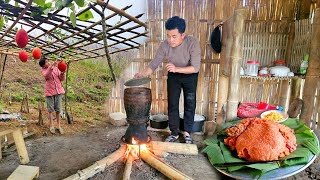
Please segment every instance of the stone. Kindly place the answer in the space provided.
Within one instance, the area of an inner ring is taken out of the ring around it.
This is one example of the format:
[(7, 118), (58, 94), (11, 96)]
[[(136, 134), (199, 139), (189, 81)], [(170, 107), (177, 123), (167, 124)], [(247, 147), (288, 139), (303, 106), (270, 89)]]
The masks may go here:
[(115, 113), (110, 113), (109, 116), (109, 121), (112, 125), (117, 126), (126, 126), (127, 124), (126, 118), (126, 114), (119, 112), (113, 112)]

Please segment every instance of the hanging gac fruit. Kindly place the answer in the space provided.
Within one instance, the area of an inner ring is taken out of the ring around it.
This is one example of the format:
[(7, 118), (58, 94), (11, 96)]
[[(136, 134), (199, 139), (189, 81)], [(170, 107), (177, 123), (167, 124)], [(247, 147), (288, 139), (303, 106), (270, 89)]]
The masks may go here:
[(24, 50), (22, 50), (19, 54), (19, 58), (22, 62), (26, 62), (28, 59), (28, 53)]
[(18, 47), (23, 48), (27, 45), (28, 41), (28, 35), (26, 31), (22, 28), (18, 30), (15, 37), (16, 42), (18, 46)]
[(34, 59), (40, 59), (42, 55), (41, 51), (39, 47), (35, 47), (32, 51), (32, 55)]
[(61, 72), (65, 72), (67, 68), (67, 64), (63, 61), (60, 61), (58, 64), (58, 68)]

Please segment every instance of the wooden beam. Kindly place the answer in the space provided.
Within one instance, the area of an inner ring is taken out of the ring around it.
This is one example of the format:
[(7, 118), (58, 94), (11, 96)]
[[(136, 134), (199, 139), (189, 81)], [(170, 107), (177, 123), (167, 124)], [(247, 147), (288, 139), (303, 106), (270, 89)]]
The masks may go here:
[(125, 167), (123, 175), (123, 178), (121, 179), (125, 180), (129, 180), (130, 178), (132, 166), (133, 159), (132, 155), (129, 154), (127, 158)]
[(39, 177), (39, 167), (35, 166), (33, 166), (19, 165), (14, 171), (8, 178), (7, 180), (32, 180)]
[(16, 129), (18, 130), (13, 131), (13, 138), (16, 146), (20, 161), (21, 164), (25, 164), (29, 163), (29, 158), (25, 143), (22, 133), (20, 129)]
[(148, 151), (142, 151), (140, 155), (143, 160), (154, 168), (156, 169), (164, 175), (171, 179), (180, 180), (191, 180), (192, 178), (184, 174), (173, 167), (161, 161), (151, 153)]
[(196, 145), (194, 144), (175, 143), (168, 142), (152, 141), (151, 144), (152, 149), (154, 149), (158, 151), (162, 151), (172, 153), (182, 154), (189, 155), (198, 155), (198, 149)]
[[(140, 25), (136, 25), (138, 26), (134, 26), (124, 30), (122, 30), (112, 34), (109, 34), (107, 38), (110, 38), (111, 36), (115, 36), (122, 33), (127, 32), (134, 29), (141, 27)], [(80, 46), (76, 46), (73, 48), (78, 48), (90, 45), (92, 43), (85, 43), (87, 44), (78, 45)], [(94, 40), (93, 43), (96, 42), (101, 41), (101, 39), (97, 39), (99, 40)], [(98, 34), (94, 36), (98, 36), (102, 34), (103, 33), (98, 33)], [(80, 43), (77, 42), (76, 44), (73, 44), (73, 46)]]
[(119, 159), (124, 155), (126, 150), (126, 146), (125, 145), (121, 145), (120, 148), (108, 156), (96, 162), (91, 166), (85, 169), (81, 170), (80, 169), (77, 173), (66, 178), (63, 180), (78, 180), (87, 179), (92, 177), (96, 174), (105, 170), (105, 168), (109, 166), (115, 162)]
[[(106, 20), (116, 15), (115, 13), (113, 14), (112, 14), (92, 24), (84, 29), (81, 30), (72, 34), (61, 39), (59, 39), (53, 42), (48, 43), (47, 45), (42, 46), (40, 47), (44, 47), (50, 45), (54, 43), (59, 42), (74, 36), (86, 31), (95, 26), (101, 23), (101, 22)], [(90, 39), (89, 37), (88, 39)]]
[[(107, 31), (108, 32), (118, 28), (119, 27), (120, 27), (131, 22), (132, 21), (129, 20), (125, 21), (116, 25), (116, 26), (111, 27), (113, 28), (108, 28)], [(52, 52), (53, 53), (66, 49), (66, 48), (74, 46), (83, 42), (87, 40), (86, 39), (82, 39), (84, 40), (81, 40), (68, 46), (58, 49)], [(95, 34), (87, 38), (87, 39), (91, 39), (97, 37), (104, 34), (102, 33), (104, 32), (100, 32), (100, 33)], [(124, 33), (120, 31), (121, 32), (112, 33), (114, 34), (110, 34), (106, 37), (110, 39), (113, 36), (117, 34)], [(101, 41), (100, 37), (98, 40), (92, 42), (92, 43), (96, 42)], [(141, 15), (141, 14), (137, 16), (135, 17), (140, 17)], [(69, 36), (67, 37), (72, 37), (74, 34)], [(140, 26), (139, 24), (138, 26)], [(65, 37), (64, 39), (66, 39)]]

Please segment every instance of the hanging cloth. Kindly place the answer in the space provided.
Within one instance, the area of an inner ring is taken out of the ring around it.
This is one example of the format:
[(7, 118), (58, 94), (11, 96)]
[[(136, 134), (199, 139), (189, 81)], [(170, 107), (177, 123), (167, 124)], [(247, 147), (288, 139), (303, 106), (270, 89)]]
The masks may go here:
[(222, 44), (221, 43), (221, 31), (220, 29), (221, 25), (217, 25), (219, 26), (215, 27), (211, 34), (211, 46), (214, 50), (216, 53), (220, 53), (221, 51)]

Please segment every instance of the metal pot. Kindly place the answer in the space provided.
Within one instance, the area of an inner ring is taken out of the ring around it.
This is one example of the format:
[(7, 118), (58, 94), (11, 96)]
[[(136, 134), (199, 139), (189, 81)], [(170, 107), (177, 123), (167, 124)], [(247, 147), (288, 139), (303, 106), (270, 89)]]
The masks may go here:
[(168, 127), (168, 116), (166, 115), (160, 114), (156, 114), (158, 115), (153, 115), (149, 116), (150, 124), (151, 127), (153, 128), (160, 129), (164, 129)]
[[(195, 113), (194, 119), (194, 123), (192, 128), (192, 132), (202, 132), (203, 130), (204, 120), (205, 122), (206, 117), (202, 115), (196, 114)], [(179, 114), (180, 118), (180, 130), (183, 129), (184, 129), (184, 113), (182, 112)]]

